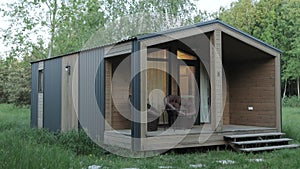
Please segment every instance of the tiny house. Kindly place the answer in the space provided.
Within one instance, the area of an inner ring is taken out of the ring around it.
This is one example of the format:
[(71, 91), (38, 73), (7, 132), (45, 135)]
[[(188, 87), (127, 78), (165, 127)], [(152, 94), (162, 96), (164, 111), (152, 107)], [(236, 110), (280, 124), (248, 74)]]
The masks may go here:
[[(263, 135), (281, 132), (281, 107), (280, 78), (281, 74), (280, 65), (281, 51), (219, 20), (213, 20), (162, 32), (138, 36), (112, 44), (38, 61), (32, 63), (31, 127), (45, 128), (55, 132), (82, 129), (86, 131), (90, 137), (103, 143), (136, 151), (164, 150), (174, 148), (181, 148), (211, 146), (228, 144), (229, 136), (250, 134)], [(171, 102), (176, 102), (179, 106), (172, 110)], [(183, 107), (188, 103), (190, 107)]]

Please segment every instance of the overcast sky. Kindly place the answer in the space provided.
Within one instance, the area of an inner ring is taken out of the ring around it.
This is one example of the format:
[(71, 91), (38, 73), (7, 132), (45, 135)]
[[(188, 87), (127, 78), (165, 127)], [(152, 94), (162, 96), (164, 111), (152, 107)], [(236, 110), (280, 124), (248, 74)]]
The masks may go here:
[[(190, 0), (195, 3), (199, 9), (208, 11), (209, 12), (213, 12), (218, 11), (221, 6), (226, 7), (224, 8), (229, 8), (231, 3), (236, 1), (238, 0)], [(0, 28), (5, 29), (9, 28), (8, 27), (8, 25), (7, 18), (0, 17)], [(9, 50), (9, 48), (5, 47), (1, 39), (0, 42), (0, 56), (3, 56), (5, 52)], [(4, 4), (8, 2), (10, 3), (16, 0), (0, 0), (0, 5)], [(2, 32), (0, 32), (0, 36), (2, 37)], [(0, 16), (2, 16), (2, 12), (0, 12)]]

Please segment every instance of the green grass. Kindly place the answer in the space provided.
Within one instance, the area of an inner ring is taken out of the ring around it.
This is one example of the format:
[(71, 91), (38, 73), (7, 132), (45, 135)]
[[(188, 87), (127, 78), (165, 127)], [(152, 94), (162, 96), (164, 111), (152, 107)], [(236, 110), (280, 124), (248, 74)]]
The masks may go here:
[[(182, 154), (171, 152), (167, 154), (144, 159), (136, 159), (121, 157), (108, 153), (96, 145), (82, 132), (75, 132), (73, 131), (62, 134), (54, 134), (44, 130), (31, 129), (29, 125), (30, 119), (30, 112), (28, 108), (17, 108), (11, 105), (4, 104), (0, 104), (0, 169), (5, 168), (23, 169), (56, 168), (62, 169), (72, 168), (77, 169), (86, 168), (90, 165), (100, 165), (106, 168), (151, 168), (157, 168), (160, 166), (173, 166), (177, 168), (189, 168), (189, 164), (203, 164), (207, 168), (299, 168), (300, 164), (300, 149), (283, 150), (256, 154), (247, 154), (232, 152), (228, 150), (220, 151), (209, 151), (205, 153), (197, 152)], [(300, 128), (298, 124), (300, 120), (300, 108), (283, 108), (283, 129), (289, 137), (296, 139), (296, 142), (300, 142)], [(224, 165), (216, 162), (220, 160), (234, 160), (235, 164)], [(262, 158), (264, 162), (249, 162), (249, 159)]]
[(283, 113), (282, 122), (283, 130), (286, 134), (287, 136), (292, 138), (299, 142), (300, 142), (300, 124), (299, 126), (300, 118), (300, 108), (294, 107), (283, 107)]

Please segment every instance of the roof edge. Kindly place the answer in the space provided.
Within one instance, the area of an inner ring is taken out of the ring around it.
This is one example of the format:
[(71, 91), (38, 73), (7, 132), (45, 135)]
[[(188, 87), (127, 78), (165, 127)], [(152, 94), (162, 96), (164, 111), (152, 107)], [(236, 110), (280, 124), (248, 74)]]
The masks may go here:
[(56, 59), (67, 56), (71, 55), (78, 54), (81, 52), (84, 52), (97, 49), (103, 48), (114, 45), (125, 43), (132, 41), (137, 38), (135, 37), (133, 37), (127, 40), (120, 41), (115, 43), (107, 44), (100, 46), (98, 46), (91, 48), (81, 50), (68, 53), (55, 56), (50, 58), (42, 59), (34, 61), (29, 62), (32, 64), (39, 62), (55, 59)]
[(160, 32), (153, 33), (139, 36), (137, 36), (138, 41), (139, 40), (143, 40), (151, 38), (154, 38), (163, 35), (177, 32), (198, 27), (206, 26), (208, 25), (219, 24), (242, 35), (247, 37), (265, 46), (282, 54), (283, 52), (283, 51), (275, 47), (274, 47), (267, 43), (249, 34), (234, 27), (218, 19), (214, 19), (214, 20), (207, 21), (194, 24), (177, 28), (172, 29)]
[(230, 29), (243, 35), (253, 40), (258, 42), (263, 45), (276, 51), (282, 54), (283, 52), (283, 51), (263, 41), (249, 34), (234, 27), (222, 21), (217, 19), (216, 21), (215, 19), (215, 22), (220, 24)]

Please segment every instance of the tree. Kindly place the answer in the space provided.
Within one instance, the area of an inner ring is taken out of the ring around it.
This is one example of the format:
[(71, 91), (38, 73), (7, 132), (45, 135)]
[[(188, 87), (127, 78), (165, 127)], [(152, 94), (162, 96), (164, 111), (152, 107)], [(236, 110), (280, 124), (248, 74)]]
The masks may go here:
[[(101, 43), (94, 44), (98, 47), (102, 43), (107, 43), (106, 39), (121, 39), (125, 36), (129, 36), (161, 30), (183, 25), (192, 22), (191, 15), (195, 9), (194, 5), (190, 1), (178, 0), (169, 0), (165, 1), (153, 0), (148, 1), (144, 0), (137, 1), (135, 0), (126, 0), (122, 1), (112, 0), (107, 1), (103, 0), (38, 0), (19, 0), (15, 3), (7, 3), (6, 7), (0, 8), (4, 12), (4, 16), (9, 17), (10, 22), (9, 29), (3, 30), (4, 34), (4, 40), (7, 45), (12, 44), (12, 49), (7, 59), (0, 62), (1, 66), (0, 71), (1, 72), (0, 79), (1, 83), (0, 88), (0, 92), (1, 98), (6, 102), (17, 104), (29, 104), (30, 100), (30, 66), (29, 62), (35, 60), (80, 50), (90, 37), (101, 28), (106, 28), (107, 34), (102, 34), (100, 39)], [(145, 21), (138, 17), (137, 13), (147, 13)], [(118, 18), (128, 15), (121, 23)], [(130, 29), (135, 26), (137, 29)], [(115, 36), (115, 32), (120, 32)], [(159, 13), (154, 16), (153, 13)], [(160, 18), (158, 21), (157, 16)], [(118, 20), (115, 22), (111, 21)], [(134, 31), (139, 30), (139, 32)]]
[(219, 19), (220, 17), (223, 21), (228, 23), (235, 27), (248, 33), (253, 35), (254, 27), (257, 20), (255, 7), (257, 2), (253, 0), (240, 0), (236, 2), (234, 2), (232, 3), (230, 8), (226, 10), (227, 9), (222, 8), (219, 14)]
[(103, 27), (106, 19), (105, 19), (103, 7), (103, 1), (93, 0), (86, 1), (84, 0), (69, 0), (61, 4), (61, 9), (58, 14), (61, 18), (59, 21), (58, 26), (56, 30), (56, 35), (54, 39), (54, 48), (53, 55), (59, 55), (76, 51), (79, 51), (89, 38), (94, 33), (101, 27)]
[(8, 98), (8, 94), (5, 90), (7, 81), (7, 75), (8, 77), (7, 70), (7, 66), (5, 62), (5, 60), (0, 58), (0, 103), (4, 103), (6, 102)]
[[(41, 5), (27, 0), (20, 0), (13, 3), (7, 3), (5, 6), (0, 8), (2, 12), (4, 17), (9, 17), (9, 28), (5, 30), (0, 30), (4, 33), (3, 40), (8, 47), (12, 48), (9, 54), (11, 57), (15, 57), (22, 58), (23, 55), (31, 50), (34, 43), (37, 39), (41, 39), (40, 31), (37, 26), (43, 24), (39, 21), (40, 17), (35, 16), (42, 16), (42, 12), (38, 12), (37, 10), (31, 10), (33, 9), (37, 9), (41, 7)], [(31, 35), (38, 35), (33, 38)]]
[(238, 28), (243, 30), (248, 33), (282, 50), (283, 51), (282, 64), (282, 80), (284, 83), (284, 98), (286, 94), (286, 89), (290, 82), (296, 81), (297, 84), (298, 98), (300, 94), (299, 83), (299, 73), (300, 69), (299, 64), (299, 52), (300, 22), (300, 14), (299, 10), (300, 6), (300, 0), (262, 0), (258, 1), (252, 0), (239, 0), (238, 2), (232, 3), (231, 8), (220, 13), (220, 17), (222, 20)]

